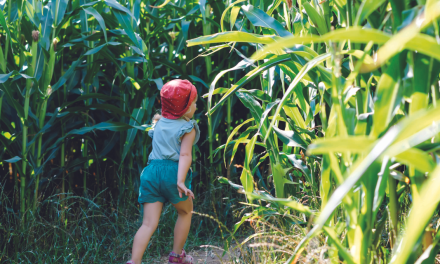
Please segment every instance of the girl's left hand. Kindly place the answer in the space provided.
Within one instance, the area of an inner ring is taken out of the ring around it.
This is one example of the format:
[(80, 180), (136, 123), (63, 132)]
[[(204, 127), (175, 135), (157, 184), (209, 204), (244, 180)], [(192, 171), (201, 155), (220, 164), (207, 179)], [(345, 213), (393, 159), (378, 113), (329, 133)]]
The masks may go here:
[(193, 192), (186, 187), (184, 183), (180, 182), (180, 184), (178, 181), (177, 186), (177, 187), (179, 194), (180, 198), (182, 198), (182, 193), (183, 193), (191, 199), (195, 199)]

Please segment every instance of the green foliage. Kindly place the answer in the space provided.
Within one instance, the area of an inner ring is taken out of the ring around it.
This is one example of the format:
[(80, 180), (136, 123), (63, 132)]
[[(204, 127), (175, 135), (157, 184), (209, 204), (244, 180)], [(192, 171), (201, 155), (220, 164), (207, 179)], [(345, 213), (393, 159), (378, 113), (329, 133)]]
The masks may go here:
[[(221, 17), (212, 15), (208, 4), (191, 1), (169, 2), (138, 0), (73, 1), (61, 0), (29, 0), (23, 1), (7, 0), (0, 3), (0, 124), (1, 128), (0, 139), (0, 187), (6, 190), (0, 205), (0, 214), (11, 214), (13, 221), (3, 222), (0, 237), (11, 237), (16, 242), (9, 244), (6, 239), (0, 239), (0, 262), (7, 258), (19, 262), (24, 261), (20, 246), (26, 243), (24, 235), (42, 219), (49, 219), (45, 225), (35, 231), (34, 237), (41, 235), (45, 241), (38, 251), (44, 251), (51, 243), (46, 229), (53, 225), (61, 228), (67, 234), (75, 233), (78, 226), (72, 225), (63, 226), (64, 221), (71, 223), (83, 217), (92, 216), (87, 203), (70, 202), (75, 196), (88, 201), (96, 197), (95, 204), (109, 210), (113, 208), (126, 214), (138, 215), (137, 200), (140, 173), (147, 164), (152, 142), (147, 134), (153, 115), (160, 110), (160, 90), (165, 82), (177, 78), (188, 79), (196, 85), (199, 95), (203, 94), (210, 79), (208, 70), (217, 72), (227, 59), (226, 50), (205, 70), (199, 66), (206, 62), (199, 59), (194, 61), (197, 48), (186, 48), (186, 39), (203, 35), (204, 30), (211, 30), (202, 19), (212, 22), (214, 31)], [(214, 190), (205, 194), (215, 180), (204, 175), (237, 174), (235, 167), (221, 167), (222, 160), (209, 160), (209, 150), (221, 145), (215, 139), (229, 129), (232, 123), (246, 117), (246, 113), (229, 114), (229, 123), (224, 123), (221, 114), (210, 123), (212, 128), (220, 130), (207, 137), (207, 118), (203, 114), (203, 101), (195, 116), (203, 132), (201, 144), (194, 148), (193, 163), (195, 194), (210, 197), (197, 203), (209, 214), (214, 207), (223, 208), (231, 204), (222, 200), (211, 204), (222, 192)], [(43, 210), (49, 198), (57, 204), (57, 214)], [(56, 242), (58, 246), (71, 249), (72, 243), (66, 235)], [(99, 235), (105, 235), (103, 244), (116, 233), (103, 234), (100, 230)], [(204, 221), (201, 227), (212, 230), (212, 223)], [(27, 260), (33, 264), (41, 255), (33, 255)], [(154, 247), (161, 254), (170, 247)], [(223, 220), (232, 212), (227, 210), (219, 218)], [(118, 218), (117, 214), (109, 219), (108, 224)], [(90, 258), (77, 259), (78, 262), (87, 262)], [(108, 248), (121, 246), (109, 243)], [(124, 249), (131, 246), (127, 240)], [(127, 236), (135, 235), (132, 229)], [(121, 254), (116, 258), (122, 262)], [(206, 145), (204, 139), (210, 140)]]
[[(312, 254), (308, 245), (318, 237), (331, 246), (324, 257), (332, 263), (383, 263), (435, 263), (432, 250), (437, 244), (430, 229), (438, 210), (439, 201), (434, 194), (440, 159), (438, 150), (421, 147), (427, 145), (438, 145), (440, 131), (439, 90), (438, 43), (440, 6), (437, 1), (356, 1), (286, 1), (284, 7), (268, 8), (279, 3), (263, 1), (240, 5), (237, 1), (233, 10), (225, 9), (222, 18), (231, 10), (232, 21), (244, 20), (238, 29), (189, 40), (188, 46), (227, 42), (230, 47), (238, 50), (244, 41), (254, 43), (256, 50), (244, 67), (258, 65), (232, 86), (216, 104), (209, 105), (208, 115), (212, 115), (234, 92), (250, 111), (259, 130), (247, 134), (246, 157), (255, 155), (254, 145), (262, 145), (270, 158), (271, 176), (263, 179), (251, 174), (253, 168), (245, 160), (241, 181), (243, 188), (239, 190), (251, 200), (265, 201), (292, 208), (298, 217), (309, 217), (312, 227), (297, 246), (286, 263), (296, 263), (301, 256)], [(250, 81), (259, 79), (259, 88), (268, 96), (263, 97), (241, 91)], [(221, 71), (211, 84), (209, 98), (210, 102), (221, 75), (237, 67)], [(299, 204), (303, 195), (311, 196), (311, 202), (305, 207)], [(283, 143), (283, 149), (279, 148), (278, 139)]]
[[(159, 107), (157, 96), (163, 83), (174, 78), (190, 79), (196, 84), (200, 95), (205, 94), (196, 118), (200, 123), (205, 139), (193, 152), (193, 169), (198, 178), (195, 195), (209, 191), (204, 202), (212, 200), (229, 221), (232, 215), (243, 217), (226, 237), (227, 247), (238, 229), (247, 221), (255, 221), (254, 234), (239, 245), (257, 238), (264, 250), (258, 255), (241, 247), (242, 257), (234, 262), (318, 262), (326, 258), (332, 263), (433, 263), (438, 250), (439, 235), (433, 235), (438, 207), (440, 93), (439, 88), (440, 57), (439, 30), (440, 2), (435, 0), (283, 1), (152, 1), (138, 0), (72, 1), (6, 0), (0, 7), (0, 108), (1, 142), (0, 159), (5, 167), (5, 186), (12, 190), (0, 205), (3, 215), (7, 212), (15, 216), (12, 226), (19, 226), (22, 234), (40, 220), (43, 203), (58, 193), (59, 214), (54, 219), (60, 223), (90, 216), (89, 208), (111, 201), (118, 211), (127, 210), (136, 200), (139, 174), (147, 162), (151, 143), (145, 132), (153, 114)], [(225, 203), (212, 186), (216, 175), (224, 175), (221, 181), (230, 184), (248, 199), (246, 213), (229, 213), (235, 202), (233, 193)], [(68, 203), (75, 196), (89, 202), (75, 206)], [(106, 198), (89, 203), (105, 189)], [(10, 256), (11, 248), (4, 244), (3, 255)], [(268, 247), (263, 238), (276, 237)], [(74, 233), (75, 227), (65, 228), (66, 234)], [(14, 257), (21, 262), (23, 254)], [(8, 231), (13, 240), (17, 237)]]

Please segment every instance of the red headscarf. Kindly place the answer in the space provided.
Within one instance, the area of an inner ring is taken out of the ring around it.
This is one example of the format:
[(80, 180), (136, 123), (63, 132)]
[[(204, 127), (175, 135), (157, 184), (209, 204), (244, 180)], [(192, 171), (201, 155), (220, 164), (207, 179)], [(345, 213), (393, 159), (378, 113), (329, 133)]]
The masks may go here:
[(197, 96), (197, 91), (195, 87), (187, 80), (177, 79), (170, 81), (163, 86), (160, 93), (161, 98), (162, 110), (162, 116), (168, 119), (177, 119), (183, 116), (187, 111), (194, 100)]

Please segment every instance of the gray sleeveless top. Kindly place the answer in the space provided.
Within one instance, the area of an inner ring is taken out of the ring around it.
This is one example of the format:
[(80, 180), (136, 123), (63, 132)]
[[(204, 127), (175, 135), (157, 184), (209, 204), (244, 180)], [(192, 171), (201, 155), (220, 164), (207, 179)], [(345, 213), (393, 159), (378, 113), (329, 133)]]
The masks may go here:
[(168, 119), (163, 117), (158, 120), (148, 132), (148, 135), (153, 139), (152, 146), (153, 144), (153, 149), (149, 156), (149, 160), (172, 160), (178, 162), (179, 160), (181, 145), (181, 137), (186, 133), (188, 133), (194, 128), (196, 132), (195, 140), (194, 141), (194, 145), (197, 143), (200, 137), (200, 131), (196, 121), (194, 120), (187, 121), (183, 118), (177, 119)]

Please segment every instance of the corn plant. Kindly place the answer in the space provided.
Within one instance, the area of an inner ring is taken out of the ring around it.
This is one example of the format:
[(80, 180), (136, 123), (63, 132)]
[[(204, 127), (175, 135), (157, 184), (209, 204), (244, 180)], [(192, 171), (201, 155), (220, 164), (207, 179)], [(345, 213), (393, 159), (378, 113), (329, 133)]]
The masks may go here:
[[(1, 153), (3, 165), (13, 165), (15, 185), (20, 185), (20, 210), (22, 218), (28, 209), (37, 210), (40, 200), (52, 191), (47, 188), (53, 180), (62, 196), (80, 192), (85, 198), (105, 188), (104, 182), (110, 181), (117, 189), (119, 203), (126, 194), (135, 199), (138, 176), (147, 162), (151, 142), (145, 131), (156, 109), (161, 107), (157, 97), (164, 82), (177, 77), (193, 80), (200, 90), (205, 84), (204, 77), (187, 68), (186, 64), (193, 58), (186, 53), (192, 51), (184, 45), (188, 35), (197, 36), (197, 32), (190, 32), (190, 26), (202, 30), (204, 18), (214, 21), (211, 17), (209, 3), (183, 2), (162, 4), (154, 2), (136, 0), (124, 1), (69, 1), (59, 0), (47, 1), (29, 0), (18, 3), (12, 0), (2, 2), (0, 18), (1, 35), (0, 56), (1, 139), (2, 144)], [(102, 164), (110, 164), (114, 168), (106, 175), (102, 168)], [(218, 117), (213, 125), (221, 123)], [(19, 174), (19, 179), (15, 178), (15, 172)]]
[[(224, 50), (211, 57), (197, 58), (198, 49), (185, 46), (186, 39), (220, 31), (219, 23), (225, 3), (217, 1), (179, 1), (115, 0), (95, 1), (81, 0), (17, 1), (9, 0), (0, 2), (0, 124), (0, 170), (4, 173), (0, 180), (0, 185), (6, 192), (0, 204), (0, 214), (15, 219), (7, 223), (21, 223), (19, 227), (7, 225), (7, 230), (19, 230), (14, 233), (8, 232), (12, 241), (0, 239), (0, 258), (14, 259), (14, 252), (29, 251), (32, 244), (20, 244), (27, 224), (47, 218), (65, 231), (65, 249), (76, 241), (68, 239), (70, 232), (75, 232), (74, 222), (84, 212), (95, 215), (95, 205), (125, 213), (135, 211), (140, 173), (147, 163), (152, 141), (146, 133), (154, 113), (160, 109), (159, 92), (164, 82), (177, 78), (192, 80), (200, 94), (206, 93), (209, 81), (227, 64), (232, 65), (239, 57)], [(209, 150), (218, 147), (222, 133), (217, 130), (231, 131), (232, 121), (238, 122), (246, 112), (234, 111), (232, 107), (239, 107), (236, 98), (229, 100), (229, 108), (207, 120), (202, 102), (196, 115), (205, 138), (194, 148), (193, 165), (196, 192), (203, 193), (213, 184), (205, 174), (211, 175), (211, 180), (222, 172), (222, 159), (214, 159)], [(43, 228), (30, 236), (29, 241), (45, 233)], [(201, 50), (209, 52), (214, 48), (206, 45)], [(211, 208), (210, 200), (200, 200)], [(4, 236), (3, 224), (0, 228), (0, 237)], [(228, 116), (228, 123), (223, 123), (223, 116)], [(229, 172), (232, 176), (236, 168), (232, 167)], [(230, 80), (239, 78), (231, 73)]]
[[(253, 117), (235, 128), (222, 149), (235, 148), (241, 143), (246, 143), (246, 157), (241, 178), (242, 189), (250, 200), (258, 199), (282, 204), (313, 220), (313, 227), (303, 239), (286, 263), (296, 262), (312, 238), (321, 236), (331, 247), (327, 254), (332, 263), (418, 263), (433, 263), (438, 250), (438, 235), (433, 237), (429, 225), (433, 220), (439, 201), (436, 195), (440, 170), (438, 148), (440, 112), (437, 107), (439, 96), (439, 26), (440, 6), (438, 1), (308, 1), (300, 0), (251, 3), (236, 0), (224, 11), (221, 23), (223, 29), (221, 33), (188, 40), (188, 46), (224, 43), (235, 50), (241, 44), (255, 49), (254, 54), (237, 65), (218, 74), (210, 86), (207, 115), (213, 114), (234, 93), (251, 112)], [(260, 160), (269, 157), (272, 181), (254, 177), (259, 166), (250, 166), (256, 144), (263, 146), (267, 153)], [(216, 87), (225, 73), (255, 67), (228, 89)], [(300, 203), (300, 194), (310, 195), (312, 200), (308, 207)], [(247, 125), (251, 125), (234, 141), (233, 134)], [(212, 99), (213, 94), (223, 94), (222, 98), (213, 106)], [(223, 25), (228, 15), (231, 30), (227, 31)], [(282, 150), (278, 146), (278, 138), (283, 143)]]

